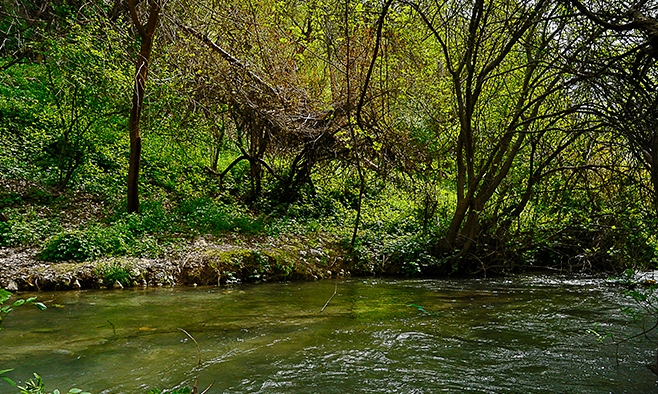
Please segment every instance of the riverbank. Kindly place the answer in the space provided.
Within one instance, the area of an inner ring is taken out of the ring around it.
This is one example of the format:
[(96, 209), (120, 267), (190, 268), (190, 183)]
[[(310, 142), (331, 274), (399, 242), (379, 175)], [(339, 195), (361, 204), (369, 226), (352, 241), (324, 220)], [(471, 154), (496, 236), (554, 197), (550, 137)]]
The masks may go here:
[(381, 197), (377, 204), (366, 207), (353, 245), (354, 211), (336, 200), (316, 199), (270, 206), (264, 200), (249, 206), (239, 202), (229, 203), (222, 198), (177, 198), (173, 194), (145, 200), (139, 215), (127, 214), (124, 207), (116, 204), (119, 199), (83, 192), (59, 192), (40, 184), (19, 180), (2, 180), (0, 194), (0, 287), (11, 291), (152, 286), (231, 284), (269, 281), (314, 280), (341, 275), (363, 275), (378, 274), (410, 277), (487, 276), (529, 271), (583, 273), (620, 273), (627, 269), (646, 270), (655, 268), (651, 250), (635, 247), (632, 254), (618, 244), (617, 227), (596, 225), (597, 232), (593, 233), (582, 227), (567, 227), (550, 237), (524, 232), (513, 240), (493, 237), (477, 245), (469, 254), (437, 252), (439, 228), (421, 227), (414, 210), (394, 199)]
[(340, 275), (350, 275), (345, 262), (345, 252), (337, 240), (328, 235), (317, 237), (263, 237), (251, 240), (237, 236), (218, 239), (199, 238), (185, 245), (168, 248), (162, 256), (155, 258), (117, 257), (103, 258), (87, 261), (48, 262), (38, 259), (38, 248), (0, 248), (0, 287), (12, 291), (41, 290), (60, 290), (94, 288), (119, 288), (137, 286), (215, 285), (290, 280), (315, 280)]

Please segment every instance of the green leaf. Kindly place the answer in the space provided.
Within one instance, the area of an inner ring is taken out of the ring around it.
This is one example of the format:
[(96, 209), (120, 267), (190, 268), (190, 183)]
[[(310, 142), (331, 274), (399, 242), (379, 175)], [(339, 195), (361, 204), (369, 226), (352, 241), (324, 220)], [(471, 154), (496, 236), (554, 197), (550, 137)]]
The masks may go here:
[(7, 377), (0, 377), (0, 380), (2, 380), (9, 384), (10, 385), (14, 387), (18, 386), (17, 385), (13, 380)]
[(17, 307), (22, 305), (25, 304), (25, 300), (24, 299), (20, 299), (16, 301), (12, 304), (13, 307)]
[(30, 303), (34, 302), (37, 298), (38, 297), (31, 297), (25, 300), (26, 303)]
[(0, 370), (0, 375), (13, 371), (15, 369), (11, 368), (13, 369)]
[(82, 393), (82, 390), (81, 389), (73, 388), (71, 389), (70, 389), (68, 393), (71, 394), (78, 394)]
[(43, 310), (47, 309), (47, 306), (44, 304), (40, 302), (37, 302), (33, 304), (38, 308), (38, 309), (43, 311)]
[(1, 304), (7, 301), (12, 295), (12, 293), (6, 290), (2, 289), (0, 289), (0, 304)]

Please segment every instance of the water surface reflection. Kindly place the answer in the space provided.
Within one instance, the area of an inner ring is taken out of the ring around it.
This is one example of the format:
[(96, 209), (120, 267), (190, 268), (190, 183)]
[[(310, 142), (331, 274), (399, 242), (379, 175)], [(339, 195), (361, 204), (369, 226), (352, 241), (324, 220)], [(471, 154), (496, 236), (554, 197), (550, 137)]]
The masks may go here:
[(621, 338), (638, 331), (619, 310), (630, 302), (620, 295), (620, 290), (600, 280), (532, 277), (479, 280), (379, 280), (349, 279), (338, 283), (338, 293), (324, 312), (319, 311), (334, 291), (334, 282), (270, 284), (232, 288), (190, 288), (42, 293), (38, 297), (50, 306), (46, 312), (23, 308), (7, 318), (1, 337), (0, 369), (16, 368), (11, 377), (25, 380), (34, 372), (42, 374), (50, 389), (76, 386), (98, 393), (135, 393), (192, 384), (197, 357), (195, 345), (177, 328), (188, 330), (201, 345), (202, 366), (198, 369), (200, 387), (215, 382), (209, 393), (425, 393), (448, 392), (492, 393), (548, 393), (565, 392), (588, 393), (645, 393), (657, 391), (655, 376), (643, 365), (653, 359), (656, 345), (644, 337), (619, 346), (601, 346), (587, 330), (595, 327)]

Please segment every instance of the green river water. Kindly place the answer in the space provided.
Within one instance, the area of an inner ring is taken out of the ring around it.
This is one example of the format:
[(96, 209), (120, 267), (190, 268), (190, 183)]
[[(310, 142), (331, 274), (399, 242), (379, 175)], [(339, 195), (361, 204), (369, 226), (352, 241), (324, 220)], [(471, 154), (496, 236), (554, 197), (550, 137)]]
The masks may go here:
[[(614, 341), (638, 333), (640, 329), (620, 310), (633, 302), (621, 295), (621, 290), (602, 280), (528, 276), (511, 278), (468, 280), (409, 280), (349, 279), (338, 281), (337, 293), (323, 313), (319, 311), (334, 292), (335, 282), (265, 284), (227, 288), (167, 288), (128, 290), (39, 293), (38, 298), (50, 307), (44, 312), (22, 306), (8, 317), (0, 334), (0, 369), (15, 368), (8, 376), (23, 381), (37, 372), (46, 380), (48, 389), (67, 390), (74, 386), (96, 393), (146, 393), (149, 389), (191, 386), (198, 372), (200, 391), (214, 382), (211, 393), (658, 393), (655, 375), (644, 365), (654, 360), (658, 344), (643, 336), (615, 347)], [(614, 334), (615, 340), (600, 344), (588, 329)], [(183, 328), (195, 337), (201, 349), (202, 365), (197, 367), (197, 346), (177, 328)], [(0, 380), (0, 393), (16, 392)]]

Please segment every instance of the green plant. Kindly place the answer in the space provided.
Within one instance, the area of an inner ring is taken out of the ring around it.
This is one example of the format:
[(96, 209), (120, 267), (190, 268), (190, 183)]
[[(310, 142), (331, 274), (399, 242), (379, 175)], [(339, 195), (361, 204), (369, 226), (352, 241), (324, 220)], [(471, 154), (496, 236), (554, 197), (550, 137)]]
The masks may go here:
[(135, 278), (131, 272), (130, 268), (122, 265), (118, 262), (114, 262), (109, 264), (102, 264), (96, 268), (96, 274), (102, 277), (105, 282), (110, 285), (119, 282), (123, 286), (130, 286)]
[(0, 379), (13, 386), (15, 386), (15, 382), (10, 378), (5, 376), (1, 376), (9, 372), (13, 371), (13, 369), (6, 369), (4, 370), (0, 370)]
[(13, 192), (9, 192), (5, 193), (1, 193), (0, 196), (0, 208), (11, 207), (18, 205), (23, 202), (23, 198), (19, 193)]
[[(60, 394), (60, 392), (57, 388), (50, 393), (46, 393), (45, 384), (41, 376), (34, 372), (34, 378), (26, 382), (24, 386), (19, 386), (12, 380), (3, 376), (3, 379), (12, 386), (17, 388), (21, 394)], [(77, 388), (72, 388), (66, 394), (90, 394), (90, 393)], [(7, 372), (9, 372), (12, 370), (3, 370), (5, 371), (0, 371), (0, 375)]]
[[(12, 293), (4, 289), (0, 289), (0, 330), (2, 330), (2, 324), (7, 315), (12, 312), (14, 308), (29, 304), (34, 304), (39, 309), (44, 311), (47, 307), (43, 303), (35, 302), (36, 297), (31, 297), (27, 299), (19, 299), (15, 301), (10, 305), (3, 305), (11, 298)], [(14, 370), (12, 369), (7, 369), (3, 370), (0, 370), (0, 379), (4, 381), (8, 384), (19, 389), (21, 394), (45, 394), (44, 388), (45, 386), (40, 376), (34, 373), (36, 380), (29, 380), (24, 387), (18, 386), (14, 380), (4, 375)], [(69, 394), (83, 394), (82, 390), (78, 391), (69, 391)], [(59, 390), (55, 390), (52, 394), (59, 394)]]
[(39, 258), (49, 261), (66, 261), (71, 260), (80, 261), (84, 261), (101, 255), (101, 250), (90, 238), (86, 232), (77, 230), (67, 232), (58, 234), (46, 242), (44, 249), (39, 254)]
[(222, 203), (209, 198), (196, 198), (198, 199), (187, 200), (182, 202), (179, 209), (179, 213), (183, 215), (183, 220), (189, 229), (199, 232), (204, 232), (218, 235), (225, 232), (234, 231), (239, 231), (244, 233), (255, 234), (261, 232), (264, 228), (264, 222), (260, 219), (252, 219), (246, 210), (228, 206)]
[(0, 330), (2, 330), (2, 324), (7, 315), (12, 312), (14, 308), (29, 304), (34, 304), (38, 309), (43, 310), (47, 308), (45, 304), (36, 301), (36, 297), (31, 297), (27, 299), (19, 299), (15, 301), (10, 305), (3, 305), (12, 297), (12, 293), (4, 289), (0, 289)]
[(189, 227), (201, 231), (215, 233), (219, 233), (233, 230), (235, 228), (231, 216), (227, 211), (226, 207), (208, 198), (200, 198), (181, 202), (180, 211), (184, 214), (184, 219)]
[(594, 325), (594, 328), (588, 329), (587, 328), (586, 332), (595, 336), (597, 342), (602, 343), (604, 343), (606, 339), (611, 338), (613, 338), (613, 334), (608, 332), (602, 332), (600, 326), (602, 326), (598, 323)]
[(39, 217), (32, 209), (27, 212), (22, 212), (17, 209), (6, 209), (3, 213), (7, 221), (0, 221), (0, 246), (7, 246), (32, 245), (37, 244), (46, 238), (56, 233), (61, 228), (55, 219)]
[(48, 261), (85, 261), (104, 256), (123, 256), (128, 255), (141, 256), (157, 256), (163, 251), (155, 238), (146, 235), (142, 228), (141, 220), (135, 215), (128, 215), (108, 225), (94, 224), (82, 230), (73, 230), (57, 234), (49, 239), (38, 256), (42, 259)]

